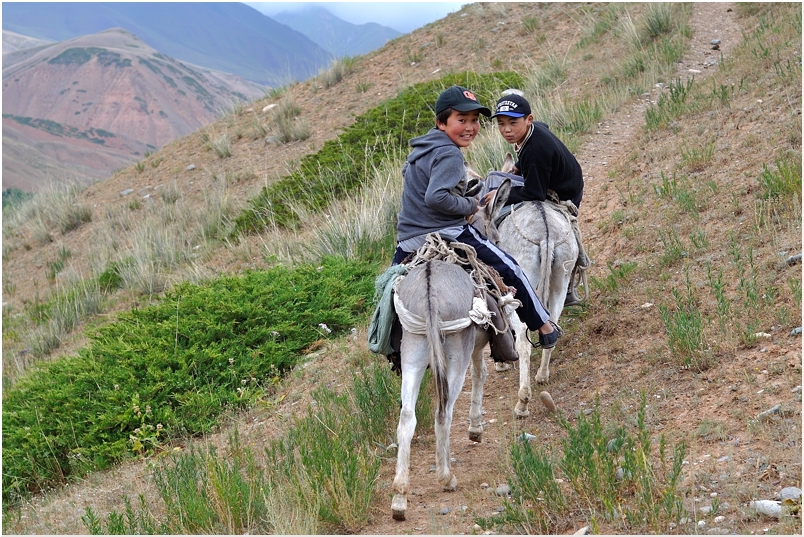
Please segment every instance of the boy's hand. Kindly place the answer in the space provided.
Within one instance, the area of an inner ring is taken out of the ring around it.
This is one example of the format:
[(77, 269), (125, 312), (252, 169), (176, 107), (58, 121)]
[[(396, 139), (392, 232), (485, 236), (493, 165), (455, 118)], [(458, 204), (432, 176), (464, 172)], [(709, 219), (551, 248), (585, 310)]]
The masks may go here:
[(495, 195), (496, 191), (496, 189), (489, 191), (480, 201), (479, 206), (480, 207), (482, 207), (486, 205), (490, 202), (491, 202)]

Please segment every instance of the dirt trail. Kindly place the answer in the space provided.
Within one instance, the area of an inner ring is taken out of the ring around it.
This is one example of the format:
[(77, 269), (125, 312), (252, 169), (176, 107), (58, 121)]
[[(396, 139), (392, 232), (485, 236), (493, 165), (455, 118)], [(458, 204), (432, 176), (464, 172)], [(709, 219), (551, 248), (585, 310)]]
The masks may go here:
[[(456, 404), (451, 436), (451, 448), (454, 472), (458, 479), (458, 490), (453, 493), (442, 492), (434, 477), (434, 445), (414, 442), (412, 447), (409, 503), (407, 520), (399, 522), (390, 518), (390, 485), (393, 479), (394, 464), (384, 464), (380, 483), (388, 487), (387, 512), (377, 513), (376, 522), (365, 529), (364, 534), (430, 534), (446, 531), (452, 533), (473, 533), (474, 517), (491, 517), (503, 504), (503, 499), (495, 494), (496, 487), (505, 483), (502, 466), (507, 457), (508, 439), (522, 431), (541, 437), (561, 436), (561, 431), (547, 415), (537, 396), (542, 387), (532, 384), (534, 398), (530, 404), (531, 415), (522, 421), (512, 419), (518, 391), (518, 368), (502, 373), (494, 372), (491, 360), (487, 358), (489, 373), (485, 387), (484, 407), (486, 426), (481, 444), (468, 440), (468, 401), (472, 387), (468, 379)], [(581, 227), (586, 247), (595, 264), (604, 267), (617, 256), (617, 245), (604, 242), (595, 224), (606, 218), (617, 206), (611, 199), (618, 194), (604, 188), (612, 180), (607, 176), (639, 145), (646, 108), (658, 99), (662, 87), (654, 87), (651, 91), (607, 117), (582, 144), (577, 156), (584, 171), (585, 191), (581, 211)], [(727, 3), (695, 3), (691, 23), (694, 35), (689, 49), (679, 67), (678, 75), (683, 81), (689, 76), (700, 78), (715, 70), (720, 52), (725, 58), (742, 37), (732, 5)], [(568, 383), (553, 380), (547, 388), (559, 404), (569, 404), (562, 392), (569, 388)], [(569, 358), (562, 357), (560, 349), (555, 351), (552, 371), (564, 367)], [(713, 39), (721, 39), (719, 52), (712, 51)], [(535, 374), (538, 355), (534, 354), (531, 371)]]

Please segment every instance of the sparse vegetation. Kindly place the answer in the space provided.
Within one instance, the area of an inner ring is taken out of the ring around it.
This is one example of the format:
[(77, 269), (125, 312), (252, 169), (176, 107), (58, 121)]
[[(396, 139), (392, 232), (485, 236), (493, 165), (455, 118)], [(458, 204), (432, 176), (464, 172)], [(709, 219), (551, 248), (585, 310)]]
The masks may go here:
[(332, 63), (329, 68), (320, 72), (316, 80), (326, 89), (340, 82), (346, 76), (352, 73), (353, 69), (354, 69), (355, 59), (347, 56), (342, 58), (335, 59)]
[[(393, 440), (399, 388), (382, 357), (368, 355), (348, 329), (365, 325), (373, 276), (390, 258), (406, 140), (432, 126), (432, 101), (443, 86), (456, 82), (475, 89), (488, 104), (504, 86), (520, 87), (533, 98), (529, 72), (512, 55), (504, 66), (523, 75), (454, 74), (409, 88), (358, 117), (315, 154), (292, 153), (281, 175), (268, 176), (251, 152), (262, 143), (232, 137), (230, 161), (206, 153), (203, 206), (141, 198), (98, 210), (93, 220), (93, 277), (81, 278), (68, 266), (84, 256), (40, 209), (40, 195), (4, 214), (4, 266), (19, 253), (42, 248), (40, 274), (62, 269), (27, 302), (20, 301), (22, 282), (3, 275), (4, 396), (3, 407), (4, 526), (12, 533), (42, 532), (27, 515), (60, 498), (43, 495), (33, 508), (17, 500), (119, 461), (144, 460), (137, 473), (154, 485), (144, 496), (99, 505), (85, 498), (84, 529), (92, 533), (367, 533), (385, 516), (394, 458)], [(580, 29), (575, 46), (554, 47), (553, 23), (565, 15), (550, 4), (533, 6), (544, 42), (532, 54), (542, 65), (551, 53), (560, 55), (567, 77), (533, 107), (571, 147), (596, 161), (580, 217), (592, 261), (589, 303), (561, 316), (565, 333), (549, 388), (564, 415), (549, 417), (539, 411), (524, 421), (509, 421), (511, 392), (485, 398), (484, 406), (499, 419), (486, 432), (503, 438), (497, 452), (485, 443), (470, 449), (504, 455), (471, 472), (472, 479), (511, 484), (510, 499), (492, 497), (499, 514), (475, 506), (440, 517), (428, 506), (429, 533), (470, 533), (475, 522), (485, 531), (569, 533), (586, 524), (596, 533), (695, 533), (700, 523), (734, 532), (802, 533), (799, 516), (766, 521), (743, 507), (751, 499), (767, 499), (801, 474), (800, 396), (790, 390), (801, 383), (800, 339), (790, 331), (801, 325), (801, 270), (791, 257), (801, 252), (801, 6), (775, 3), (736, 5), (744, 38), (696, 78), (679, 78), (677, 61), (685, 46), (690, 6), (604, 5), (564, 5)], [(642, 129), (616, 149), (584, 146), (590, 132), (605, 140), (607, 116), (651, 92)], [(94, 318), (88, 345), (43, 363), (43, 359), (110, 298), (138, 307), (112, 321)], [(497, 168), (508, 146), (486, 125), (466, 156), (478, 171)], [(223, 277), (203, 265), (219, 244), (243, 266), (274, 266), (270, 271)], [(233, 435), (226, 448), (213, 449), (192, 433), (216, 429), (257, 431), (247, 444)], [(244, 112), (190, 140), (196, 151), (225, 129), (232, 133), (254, 119)], [(243, 188), (262, 180), (265, 187), (243, 211), (224, 186), (245, 177)], [(421, 410), (416, 450), (433, 442), (430, 410)], [(267, 331), (303, 333), (287, 356)], [(338, 325), (317, 318), (345, 305), (350, 300), (351, 319)], [(312, 295), (334, 300), (305, 317)], [(462, 480), (459, 498), (475, 498), (479, 490)], [(781, 411), (764, 421), (754, 417), (779, 401)], [(521, 427), (540, 437), (532, 445), (520, 442)], [(167, 160), (157, 173), (181, 173), (182, 167)], [(629, 44), (623, 20), (630, 20), (638, 39)], [(274, 359), (285, 357), (284, 367), (269, 369)], [(366, 290), (341, 289), (347, 280)], [(405, 59), (401, 41), (394, 60)], [(58, 534), (60, 521), (46, 522)], [(292, 367), (303, 356), (307, 367)]]

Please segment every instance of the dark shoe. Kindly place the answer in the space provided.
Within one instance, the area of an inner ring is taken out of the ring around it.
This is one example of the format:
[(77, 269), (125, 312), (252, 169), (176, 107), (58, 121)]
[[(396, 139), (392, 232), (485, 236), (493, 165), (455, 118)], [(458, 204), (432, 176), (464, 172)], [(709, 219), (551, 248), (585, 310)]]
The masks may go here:
[(584, 301), (579, 297), (575, 293), (574, 289), (570, 288), (567, 293), (565, 300), (564, 306), (578, 306), (582, 305)]
[(547, 334), (543, 334), (539, 333), (539, 345), (544, 349), (551, 349), (555, 347), (558, 340), (563, 334), (561, 330), (556, 324), (551, 321), (547, 321), (552, 325), (554, 329), (551, 333)]
[(396, 351), (391, 354), (385, 356), (390, 363), (392, 372), (394, 372), (399, 376), (401, 376), (401, 356), (399, 352)]

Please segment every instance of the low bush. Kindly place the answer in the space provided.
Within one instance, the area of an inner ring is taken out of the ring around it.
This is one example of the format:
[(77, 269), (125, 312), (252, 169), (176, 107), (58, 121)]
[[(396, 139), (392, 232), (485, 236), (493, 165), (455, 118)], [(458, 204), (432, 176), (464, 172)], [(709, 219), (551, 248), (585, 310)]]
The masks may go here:
[(362, 187), (371, 168), (378, 166), (387, 155), (407, 146), (409, 139), (426, 133), (434, 124), (433, 106), (440, 92), (452, 85), (461, 85), (472, 89), (482, 103), (492, 103), (502, 89), (521, 86), (521, 78), (517, 74), (508, 72), (485, 74), (467, 72), (447, 76), (431, 82), (416, 84), (405, 89), (395, 97), (361, 115), (338, 138), (327, 141), (317, 153), (302, 158), (299, 168), (288, 176), (266, 187), (250, 202), (250, 206), (236, 220), (235, 233), (254, 233), (264, 228), (267, 221), (283, 227), (292, 227), (299, 220), (292, 207), (297, 204), (313, 211), (322, 211), (332, 199), (339, 199)]
[(171, 290), (157, 305), (120, 314), (119, 319), (90, 333), (91, 343), (75, 355), (42, 364), (3, 393), (3, 501), (11, 501), (120, 460), (128, 454), (146, 454), (158, 451), (160, 444), (172, 438), (209, 432), (225, 409), (247, 407), (322, 339), (339, 336), (366, 320), (374, 290), (375, 265), (352, 263), (336, 258), (324, 260), (319, 266), (305, 265), (291, 270), (283, 267), (224, 278), (202, 285), (182, 284)]

